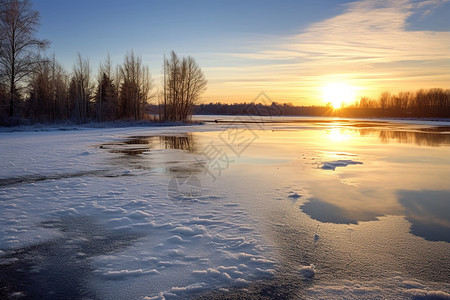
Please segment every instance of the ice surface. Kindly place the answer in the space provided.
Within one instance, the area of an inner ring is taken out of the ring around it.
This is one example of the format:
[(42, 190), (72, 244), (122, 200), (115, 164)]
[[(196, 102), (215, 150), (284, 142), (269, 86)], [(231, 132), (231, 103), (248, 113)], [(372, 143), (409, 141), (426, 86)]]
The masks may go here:
[(353, 298), (374, 299), (392, 298), (399, 299), (450, 299), (449, 289), (450, 285), (443, 287), (447, 290), (440, 290), (438, 286), (427, 287), (423, 283), (417, 282), (412, 283), (408, 280), (400, 276), (394, 276), (382, 281), (375, 280), (365, 281), (337, 280), (321, 285), (317, 285), (312, 287), (306, 291), (305, 298), (310, 299), (320, 298), (321, 299), (349, 299)]
[[(144, 297), (181, 297), (200, 290), (228, 285), (240, 285), (253, 279), (273, 277), (276, 264), (263, 249), (264, 241), (256, 229), (256, 223), (235, 203), (212, 192), (199, 196), (194, 205), (182, 205), (167, 196), (168, 176), (148, 170), (130, 169), (127, 165), (110, 163), (120, 155), (98, 147), (102, 143), (116, 140), (124, 135), (141, 135), (149, 129), (140, 128), (128, 129), (88, 129), (61, 133), (57, 131), (2, 133), (0, 207), (0, 247), (5, 255), (14, 256), (14, 250), (36, 244), (38, 249), (46, 243), (74, 245), (74, 249), (69, 251), (50, 250), (84, 261), (88, 259), (93, 269), (95, 289), (106, 299), (117, 298), (126, 299)], [(110, 253), (100, 238), (110, 231), (110, 239), (120, 242), (120, 236), (136, 236), (137, 240), (116, 253)], [(99, 244), (97, 253), (84, 248), (91, 242)], [(167, 160), (176, 160), (180, 153), (166, 151)], [(1, 264), (13, 264), (17, 258), (1, 258)], [(157, 129), (165, 134), (178, 133), (180, 129)], [(66, 220), (81, 220), (88, 215), (91, 221), (75, 222)], [(148, 280), (160, 283), (149, 286)], [(92, 221), (92, 228), (85, 228)], [(134, 286), (133, 290), (127, 288), (130, 284)]]
[[(22, 278), (45, 285), (49, 278), (72, 294), (59, 293), (52, 285), (46, 286), (47, 291), (55, 291), (53, 297), (67, 297), (113, 299), (185, 299), (200, 293), (235, 293), (245, 295), (254, 291), (275, 291), (305, 298), (448, 298), (449, 286), (443, 283), (441, 276), (446, 273), (448, 245), (443, 242), (429, 242), (409, 233), (410, 229), (415, 233), (424, 220), (418, 209), (423, 193), (416, 192), (417, 201), (411, 201), (411, 192), (402, 194), (411, 207), (407, 211), (395, 201), (385, 203), (396, 189), (388, 184), (376, 190), (370, 182), (383, 182), (378, 178), (369, 177), (386, 166), (388, 159), (373, 161), (380, 149), (366, 150), (365, 144), (340, 147), (310, 142), (318, 130), (306, 123), (301, 126), (271, 125), (258, 133), (261, 138), (248, 148), (241, 161), (236, 156), (231, 167), (214, 183), (203, 174), (199, 161), (204, 161), (201, 152), (212, 136), (218, 141), (217, 132), (228, 129), (225, 125), (145, 128), (110, 128), (96, 129), (0, 132), (0, 263), (2, 280), (8, 275), (10, 283)], [(180, 195), (168, 196), (169, 181), (184, 177), (187, 170), (201, 179), (201, 193), (186, 194), (185, 190), (176, 190)], [(170, 147), (167, 140), (154, 137), (182, 136), (184, 140), (191, 132), (200, 132), (198, 145)], [(37, 290), (19, 282), (7, 295), (20, 298)], [(354, 185), (344, 184), (336, 178), (341, 172), (330, 173), (321, 171), (365, 163), (363, 167), (341, 169), (346, 183), (356, 181)], [(133, 152), (133, 144), (124, 144), (130, 137), (146, 139), (158, 146), (137, 144), (140, 150)], [(432, 189), (439, 192), (443, 199), (448, 192), (434, 175)], [(349, 222), (341, 222), (316, 217), (332, 211)], [(308, 215), (301, 211), (310, 203), (317, 203), (317, 199), (329, 205), (319, 205)], [(398, 169), (414, 175), (417, 166), (404, 164)], [(376, 219), (391, 212), (404, 222), (390, 223), (392, 218)], [(421, 188), (415, 177), (408, 182), (408, 189)], [(435, 219), (440, 227), (448, 228), (446, 216)], [(294, 138), (283, 129), (300, 130)], [(263, 138), (271, 135), (275, 141), (266, 145)], [(404, 212), (414, 213), (414, 217), (404, 218)], [(391, 273), (398, 269), (402, 269), (397, 278)], [(431, 161), (436, 169), (442, 160)], [(440, 203), (431, 212), (442, 211)], [(64, 274), (64, 282), (58, 281), (58, 274)], [(358, 156), (358, 161), (343, 158)], [(277, 143), (289, 143), (285, 149)], [(272, 147), (273, 151), (269, 155), (264, 151)], [(267, 155), (269, 163), (262, 163)]]

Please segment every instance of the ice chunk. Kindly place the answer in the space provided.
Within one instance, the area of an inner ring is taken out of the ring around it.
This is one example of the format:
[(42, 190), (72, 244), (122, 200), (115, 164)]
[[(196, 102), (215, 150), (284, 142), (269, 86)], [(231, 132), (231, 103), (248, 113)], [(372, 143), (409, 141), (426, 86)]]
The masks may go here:
[(168, 238), (169, 243), (170, 242), (175, 243), (181, 243), (185, 241), (181, 238), (181, 237), (177, 235), (174, 235)]
[(126, 270), (114, 271), (109, 271), (104, 273), (103, 275), (109, 279), (120, 280), (130, 276), (150, 275), (159, 274), (159, 273), (156, 269), (146, 270), (138, 269), (134, 270), (130, 270), (124, 269)]
[(316, 273), (315, 269), (315, 265), (313, 264), (311, 264), (307, 266), (302, 266), (300, 269), (300, 274), (306, 278), (312, 278), (314, 277)]
[(291, 194), (287, 197), (297, 199), (302, 197), (302, 195), (299, 195), (299, 194), (295, 192), (291, 192)]
[(175, 228), (170, 231), (176, 233), (177, 233), (182, 236), (192, 236), (204, 233), (207, 231), (203, 225), (197, 225), (195, 226), (190, 227), (184, 226), (180, 226)]
[(320, 168), (324, 170), (333, 170), (333, 171), (338, 167), (345, 167), (349, 165), (352, 165), (363, 164), (362, 162), (350, 160), (334, 160), (336, 161), (324, 162)]

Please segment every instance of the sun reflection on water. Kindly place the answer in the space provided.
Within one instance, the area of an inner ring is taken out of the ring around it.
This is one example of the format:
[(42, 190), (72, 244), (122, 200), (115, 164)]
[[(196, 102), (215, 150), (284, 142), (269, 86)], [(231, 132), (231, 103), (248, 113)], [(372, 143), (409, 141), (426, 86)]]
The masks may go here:
[(344, 142), (349, 140), (353, 137), (349, 134), (343, 129), (339, 127), (332, 127), (331, 129), (327, 131), (328, 138), (332, 141), (335, 142)]

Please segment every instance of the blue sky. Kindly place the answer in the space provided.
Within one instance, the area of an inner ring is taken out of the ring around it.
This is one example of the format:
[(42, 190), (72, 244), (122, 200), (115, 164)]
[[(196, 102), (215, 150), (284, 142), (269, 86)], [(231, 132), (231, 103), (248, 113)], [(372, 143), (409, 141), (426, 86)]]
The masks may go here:
[(248, 37), (294, 34), (309, 24), (333, 15), (343, 10), (338, 1), (322, 1), (320, 5), (313, 5), (315, 1), (284, 1), (278, 4), (273, 1), (149, 1), (142, 0), (134, 1), (117, 0), (109, 1), (75, 1), (35, 0), (34, 7), (41, 12), (41, 21), (40, 36), (52, 40), (52, 49), (64, 64), (70, 65), (78, 51), (92, 59), (105, 56), (108, 51), (114, 56), (122, 58), (126, 51), (133, 49), (142, 55), (155, 55), (160, 57), (172, 50), (192, 54), (208, 52), (220, 52), (232, 50), (242, 45)]
[[(32, 4), (41, 14), (40, 37), (49, 39), (52, 43), (48, 53), (53, 53), (69, 72), (78, 52), (89, 59), (94, 70), (109, 52), (114, 63), (121, 63), (124, 55), (131, 50), (142, 57), (149, 67), (158, 88), (163, 54), (175, 50), (178, 54), (194, 56), (202, 68), (210, 83), (202, 101), (249, 101), (263, 90), (275, 100), (306, 104), (314, 104), (321, 99), (321, 87), (329, 83), (340, 82), (354, 86), (360, 93), (375, 97), (381, 90), (409, 89), (414, 86), (425, 87), (450, 87), (450, 74), (444, 67), (450, 67), (450, 45), (449, 30), (450, 2), (444, 0), (406, 1), (377, 1), (373, 0), (353, 1), (333, 1), (329, 0), (311, 1), (146, 1), (142, 0), (76, 1), (36, 0)], [(417, 44), (417, 50), (410, 46)]]

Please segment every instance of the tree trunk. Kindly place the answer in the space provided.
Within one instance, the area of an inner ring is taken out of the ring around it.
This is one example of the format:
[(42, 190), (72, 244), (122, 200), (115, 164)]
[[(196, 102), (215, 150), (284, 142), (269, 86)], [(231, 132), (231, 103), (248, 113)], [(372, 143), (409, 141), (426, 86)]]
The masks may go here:
[(14, 79), (11, 79), (10, 88), (10, 100), (9, 115), (11, 118), (14, 114), (14, 100), (15, 88)]

